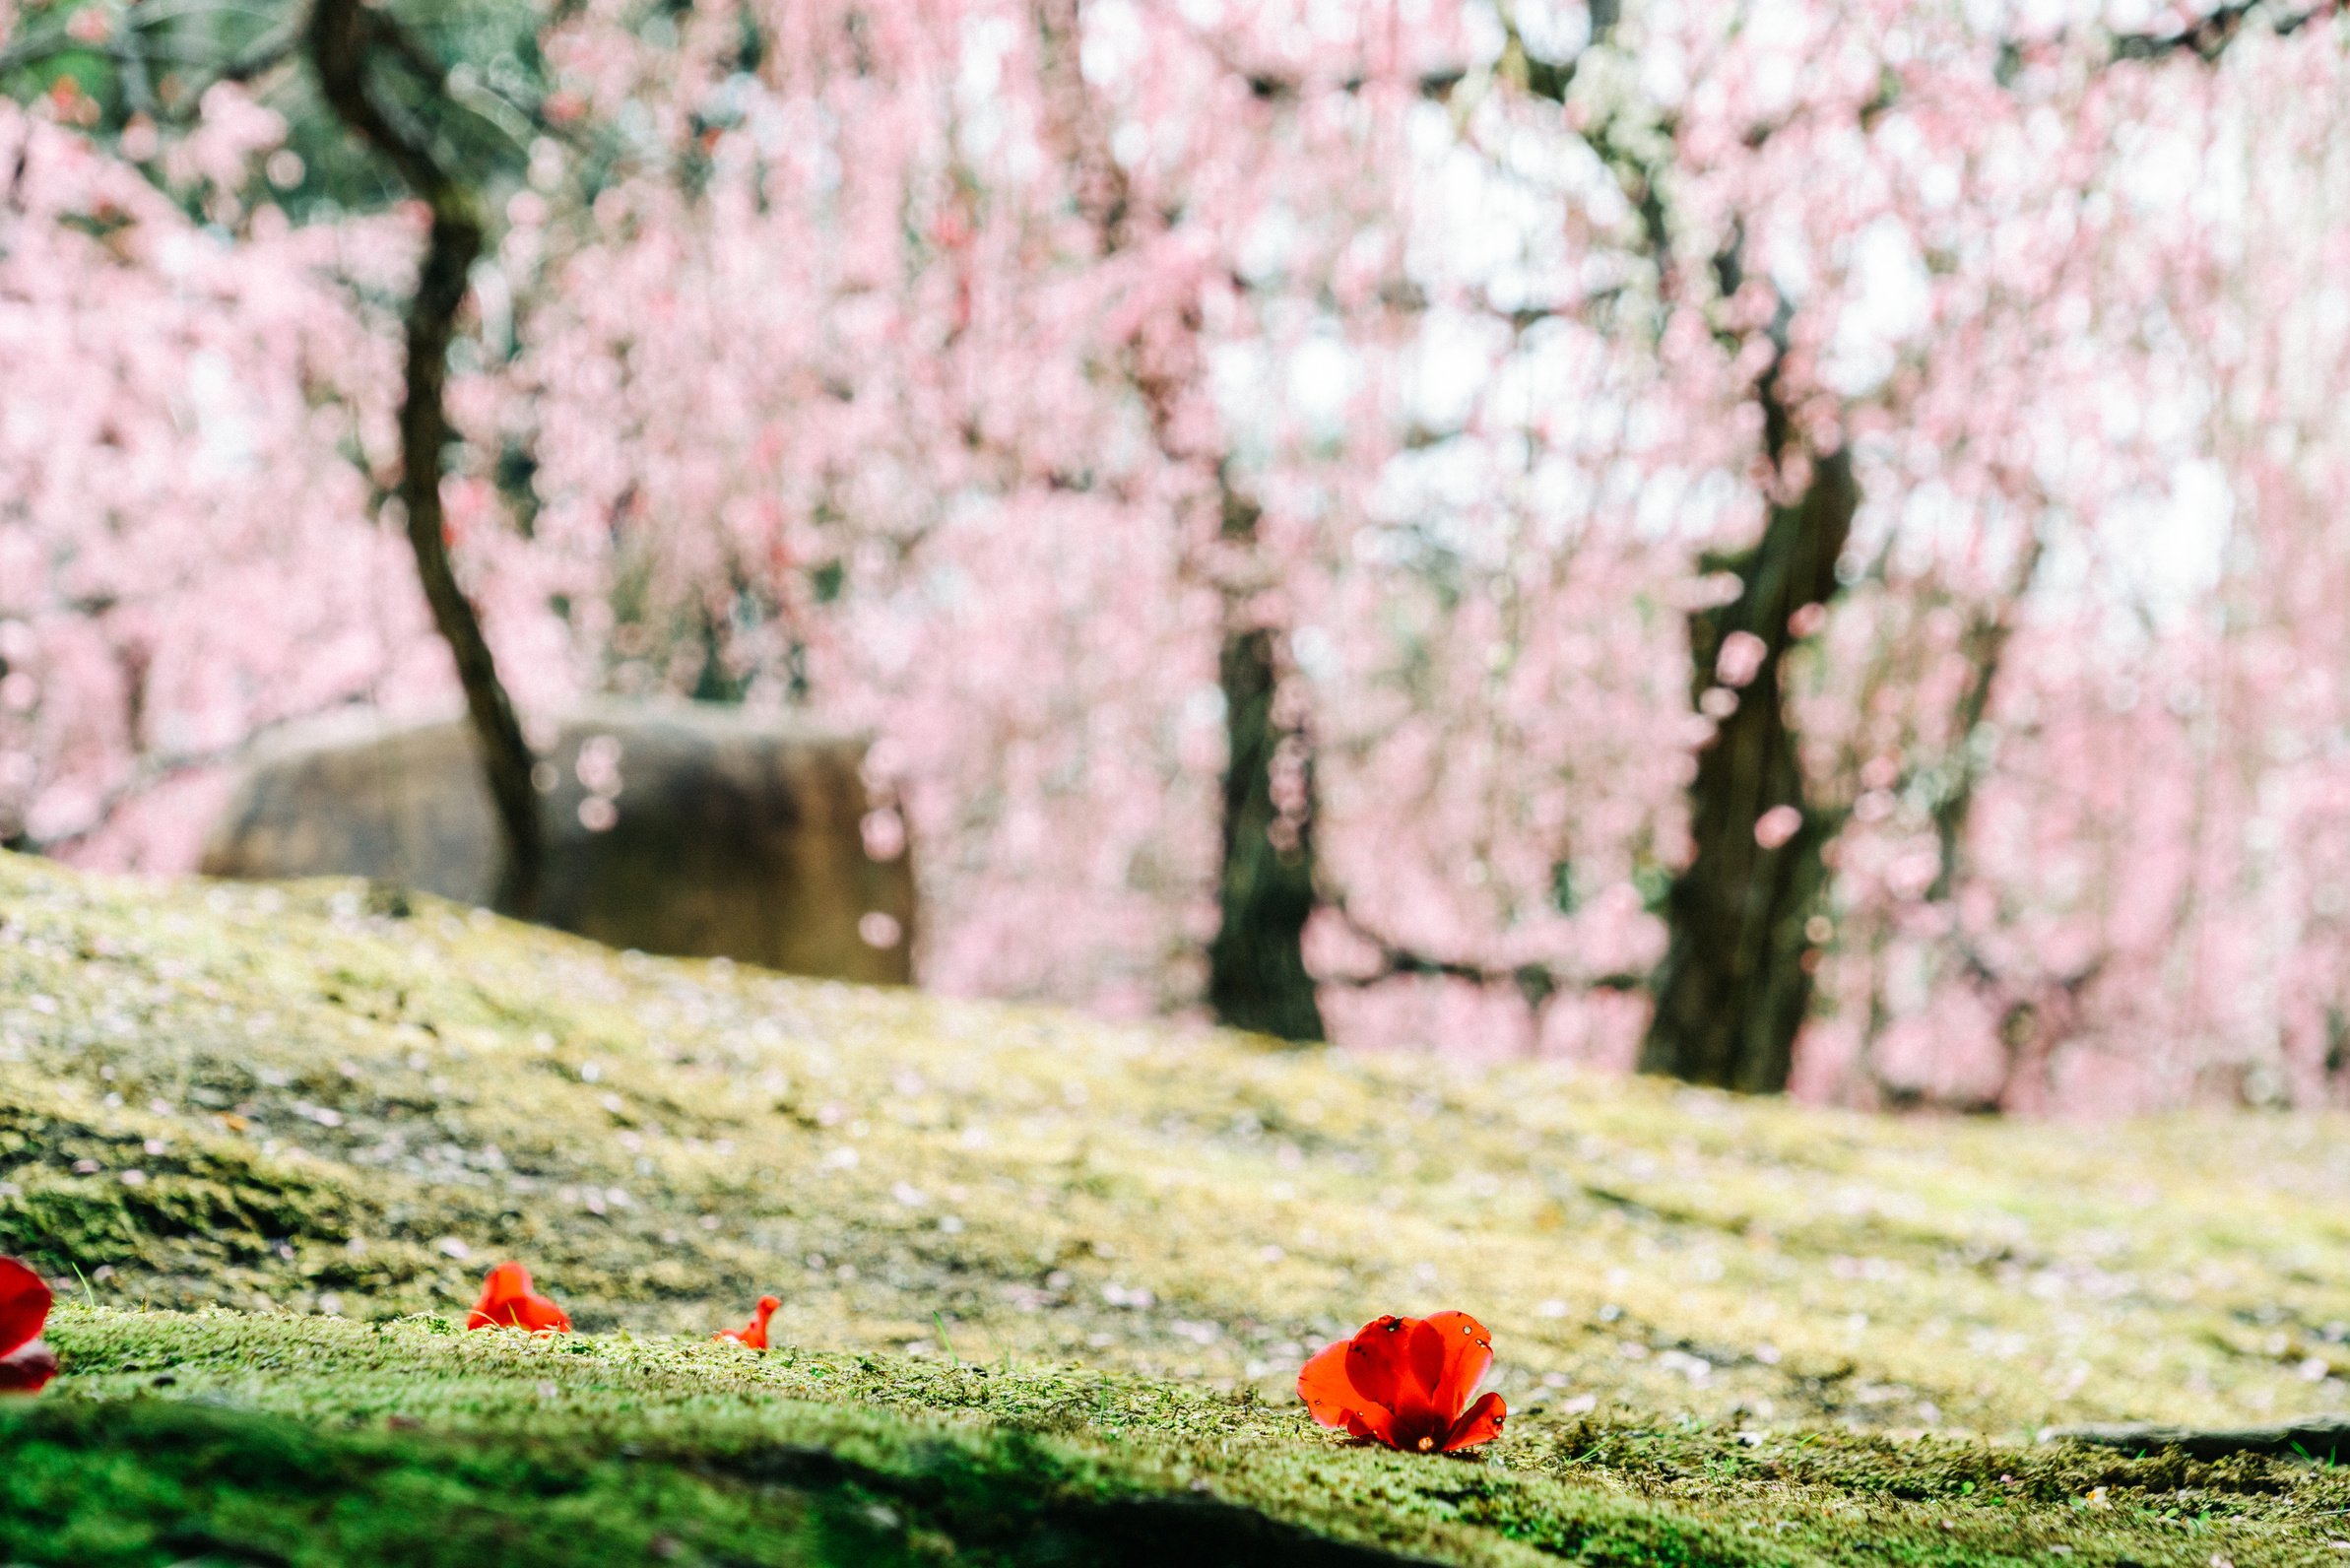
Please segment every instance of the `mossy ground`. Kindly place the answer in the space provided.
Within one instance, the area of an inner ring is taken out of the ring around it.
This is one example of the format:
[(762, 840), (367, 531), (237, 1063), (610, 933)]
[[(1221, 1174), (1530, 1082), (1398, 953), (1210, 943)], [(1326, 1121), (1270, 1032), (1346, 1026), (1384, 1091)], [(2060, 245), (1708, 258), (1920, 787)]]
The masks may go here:
[(0, 1551), (33, 1563), (151, 1564), (211, 1552), (228, 1561), (450, 1563), (507, 1562), (1308, 1562), (1315, 1539), (1357, 1550), (1325, 1561), (1632, 1565), (2149, 1563), (2339, 1563), (2327, 1523), (2350, 1506), (2350, 1471), (2298, 1461), (2133, 1459), (2070, 1447), (1804, 1430), (1745, 1434), (1720, 1425), (1533, 1415), (1480, 1457), (1432, 1460), (1362, 1448), (1313, 1428), (1295, 1405), (1114, 1372), (734, 1346), (621, 1334), (535, 1340), (516, 1333), (459, 1334), (446, 1319), (350, 1320), (64, 1309), (53, 1335), (73, 1373), (64, 1398), (0, 1407)]
[[(249, 1532), (296, 1517), (375, 1530), (432, 1494), (496, 1537), (566, 1540), (565, 1561), (642, 1561), (654, 1537), (707, 1561), (867, 1560), (899, 1550), (1026, 1561), (1100, 1555), (1103, 1498), (1217, 1498), (1332, 1535), (1457, 1561), (2350, 1561), (2350, 1485), (2305, 1462), (2130, 1460), (2028, 1441), (2047, 1421), (2133, 1417), (2223, 1423), (2350, 1406), (2350, 1119), (2189, 1116), (2106, 1129), (1861, 1118), (1565, 1072), (1278, 1051), (1255, 1042), (638, 957), (350, 884), (150, 887), (0, 854), (0, 1246), (90, 1285), (56, 1327), (69, 1371), (48, 1399), (0, 1416), (1, 1475), (50, 1475), (61, 1521), (102, 1484), (194, 1487)], [(1513, 1428), (1481, 1461), (1436, 1463), (1354, 1450), (1308, 1426), (1287, 1389), (1309, 1347), (1380, 1311), (1471, 1310), (1494, 1329)], [(554, 1347), (436, 1333), (404, 1315), (461, 1313), (488, 1262), (521, 1256), (592, 1335)], [(192, 1456), (290, 1452), (348, 1481), (303, 1503), (181, 1474)], [(0, 1559), (168, 1563), (231, 1534), (191, 1524), (184, 1538), (72, 1552), (0, 1534)], [(768, 1358), (701, 1342), (766, 1289), (785, 1298)], [(453, 1561), (444, 1532), (413, 1550), (266, 1546), (289, 1562)], [(854, 1463), (771, 1474), (725, 1455), (855, 1453)]]

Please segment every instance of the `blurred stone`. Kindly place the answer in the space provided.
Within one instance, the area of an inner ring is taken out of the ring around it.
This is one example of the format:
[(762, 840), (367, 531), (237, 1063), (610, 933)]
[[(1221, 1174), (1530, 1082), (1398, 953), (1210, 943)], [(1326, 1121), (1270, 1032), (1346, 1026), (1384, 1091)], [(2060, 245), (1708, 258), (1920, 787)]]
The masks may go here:
[[(545, 923), (613, 946), (663, 954), (729, 957), (792, 972), (877, 983), (908, 983), (916, 896), (902, 825), (891, 812), (875, 822), (861, 774), (865, 742), (799, 721), (690, 705), (597, 704), (560, 719), (539, 768), (549, 844), (541, 916)], [(342, 718), (293, 732), (259, 750), (205, 847), (201, 869), (210, 876), (263, 879), (352, 874), (479, 905), (489, 902), (495, 882), (497, 842), (469, 729), (455, 721), (394, 726), (369, 718)]]

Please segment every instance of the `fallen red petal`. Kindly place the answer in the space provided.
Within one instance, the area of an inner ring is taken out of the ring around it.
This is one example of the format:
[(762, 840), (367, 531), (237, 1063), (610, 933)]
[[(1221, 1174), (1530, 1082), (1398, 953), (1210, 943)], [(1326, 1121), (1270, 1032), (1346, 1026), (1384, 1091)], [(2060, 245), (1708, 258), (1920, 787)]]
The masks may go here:
[(1488, 1393), (1475, 1402), (1454, 1424), (1442, 1447), (1446, 1453), (1485, 1443), (1500, 1435), (1507, 1412), (1502, 1397), (1496, 1393)]
[(59, 1363), (53, 1351), (42, 1340), (34, 1339), (0, 1358), (0, 1393), (36, 1393), (58, 1373)]
[(50, 1287), (34, 1271), (15, 1258), (0, 1257), (0, 1358), (8, 1355), (37, 1339), (53, 1303)]
[(1413, 1386), (1408, 1347), (1417, 1320), (1386, 1315), (1362, 1327), (1349, 1342), (1345, 1366), (1349, 1382), (1367, 1402), (1392, 1411)]
[(516, 1326), (538, 1333), (570, 1332), (572, 1324), (565, 1310), (549, 1298), (534, 1294), (513, 1303), (510, 1321)]
[(1369, 1404), (1347, 1377), (1347, 1360), (1350, 1341), (1342, 1339), (1326, 1347), (1307, 1362), (1299, 1374), (1298, 1392), (1316, 1422), (1327, 1427), (1345, 1428), (1350, 1413)]
[(1490, 1367), (1493, 1358), (1490, 1336), (1481, 1323), (1469, 1315), (1456, 1310), (1433, 1314), (1423, 1322), (1441, 1346), (1440, 1368), (1428, 1382), (1432, 1404), (1450, 1418), (1459, 1416)]
[(718, 1340), (740, 1343), (750, 1348), (764, 1350), (769, 1348), (768, 1327), (773, 1314), (781, 1305), (779, 1298), (770, 1295), (759, 1298), (751, 1321), (741, 1330), (720, 1330), (713, 1338)]
[(509, 1262), (493, 1268), (486, 1278), (483, 1293), (468, 1318), (468, 1331), (495, 1327), (519, 1327), (535, 1333), (568, 1332), (573, 1328), (566, 1312), (552, 1299), (534, 1292), (530, 1274), (520, 1264)]

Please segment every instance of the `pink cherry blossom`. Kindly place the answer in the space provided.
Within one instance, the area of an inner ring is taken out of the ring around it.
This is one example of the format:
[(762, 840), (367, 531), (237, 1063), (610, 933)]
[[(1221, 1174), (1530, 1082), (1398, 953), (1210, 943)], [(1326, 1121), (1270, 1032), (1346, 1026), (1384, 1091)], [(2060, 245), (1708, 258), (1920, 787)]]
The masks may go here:
[[(1757, 844), (1828, 832), (1829, 889), (1805, 930), (1818, 990), (1795, 1083), (1813, 1098), (2099, 1112), (2209, 1099), (2315, 1104), (2350, 1091), (2350, 558), (2338, 536), (2350, 511), (2350, 22), (2327, 10), (2283, 33), (2253, 15), (2209, 53), (2113, 31), (2104, 8), (1851, 0), (1768, 9), (1633, 6), (1598, 40), (1584, 12), (1400, 6), (744, 0), (651, 27), (616, 0), (587, 0), (543, 37), (554, 89), (453, 358), (452, 548), (525, 711), (593, 691), (717, 695), (870, 728), (873, 853), (916, 855), (926, 983), (1135, 1013), (1197, 1015), (1215, 903), (1224, 739), (1217, 651), (1236, 626), (1271, 630), (1278, 656), (1277, 833), (1311, 819), (1324, 901), (1306, 935), (1333, 1031), (1347, 1044), (1631, 1061), (1700, 751), (1738, 704), (1786, 703), (1805, 795), (1756, 816)], [(226, 86), (136, 168), (82, 129), (79, 100), (1, 106), (0, 363), (42, 394), (0, 404), (0, 835), (91, 865), (184, 869), (239, 748), (278, 723), (353, 702), (415, 712), (455, 693), (388, 518), (397, 312), (421, 229), (409, 209), (294, 224), (264, 197), (281, 105)], [(1685, 617), (1740, 591), (1724, 565), (1837, 449), (1862, 493), (1837, 595), (1792, 613), (1784, 660), (1743, 632), (1693, 671)], [(1792, 427), (1789, 462), (1766, 464), (1762, 376)]]

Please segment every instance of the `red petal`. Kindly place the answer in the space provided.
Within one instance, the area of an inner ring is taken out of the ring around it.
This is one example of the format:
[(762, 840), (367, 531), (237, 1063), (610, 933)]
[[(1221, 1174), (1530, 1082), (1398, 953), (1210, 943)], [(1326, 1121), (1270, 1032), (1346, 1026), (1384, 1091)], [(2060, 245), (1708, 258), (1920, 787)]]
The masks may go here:
[(1432, 1404), (1450, 1420), (1459, 1415), (1490, 1366), (1493, 1358), (1490, 1336), (1482, 1324), (1466, 1313), (1446, 1310), (1425, 1320), (1427, 1328), (1435, 1333), (1442, 1347), (1440, 1370), (1428, 1378)]
[(770, 1295), (759, 1297), (751, 1321), (741, 1330), (721, 1330), (713, 1339), (739, 1343), (753, 1349), (765, 1350), (769, 1347), (767, 1335), (769, 1320), (781, 1304), (779, 1298)]
[(1298, 1377), (1298, 1392), (1316, 1422), (1334, 1428), (1347, 1426), (1349, 1413), (1364, 1407), (1368, 1404), (1347, 1377), (1347, 1358), (1350, 1340), (1335, 1341), (1308, 1361)]
[(58, 1371), (58, 1362), (55, 1355), (43, 1341), (34, 1339), (0, 1357), (0, 1393), (35, 1393), (45, 1386)]
[(520, 1264), (509, 1262), (493, 1268), (486, 1278), (482, 1295), (468, 1318), (468, 1330), (504, 1326), (520, 1327), (536, 1332), (567, 1332), (572, 1328), (566, 1313), (552, 1300), (533, 1292), (531, 1275)]
[(1412, 1368), (1410, 1349), (1419, 1321), (1388, 1315), (1367, 1324), (1349, 1340), (1345, 1368), (1348, 1380), (1364, 1399), (1391, 1411), (1421, 1388)]
[(550, 1298), (532, 1293), (514, 1304), (511, 1322), (535, 1333), (571, 1332), (572, 1324), (565, 1311)]
[(1393, 1418), (1388, 1411), (1376, 1405), (1368, 1405), (1358, 1410), (1349, 1410), (1346, 1420), (1347, 1431), (1355, 1438), (1376, 1441), (1391, 1447), (1397, 1446), (1394, 1433)]
[[(1432, 1405), (1441, 1405), (1438, 1391), (1444, 1377), (1449, 1347), (1443, 1333), (1429, 1320), (1414, 1321), (1406, 1341), (1407, 1361), (1412, 1387), (1421, 1400)], [(1449, 1420), (1452, 1410), (1445, 1411)]]
[(0, 1257), (0, 1356), (6, 1356), (34, 1339), (44, 1324), (52, 1302), (51, 1289), (37, 1274), (16, 1259)]
[(485, 1307), (496, 1300), (515, 1298), (532, 1293), (534, 1281), (527, 1269), (519, 1263), (510, 1261), (493, 1267), (485, 1277), (482, 1295), (482, 1301)]
[(510, 1314), (513, 1301), (530, 1291), (531, 1280), (527, 1270), (517, 1263), (508, 1262), (494, 1267), (486, 1276), (481, 1294), (468, 1319), (468, 1331), (503, 1325), (512, 1321)]
[(762, 1296), (756, 1304), (752, 1318), (742, 1337), (742, 1342), (753, 1348), (763, 1350), (769, 1348), (768, 1332), (770, 1320), (780, 1305), (779, 1299), (773, 1296)]
[(1487, 1442), (1500, 1435), (1506, 1415), (1506, 1407), (1502, 1399), (1497, 1393), (1488, 1393), (1478, 1400), (1453, 1426), (1442, 1446), (1446, 1453)]

